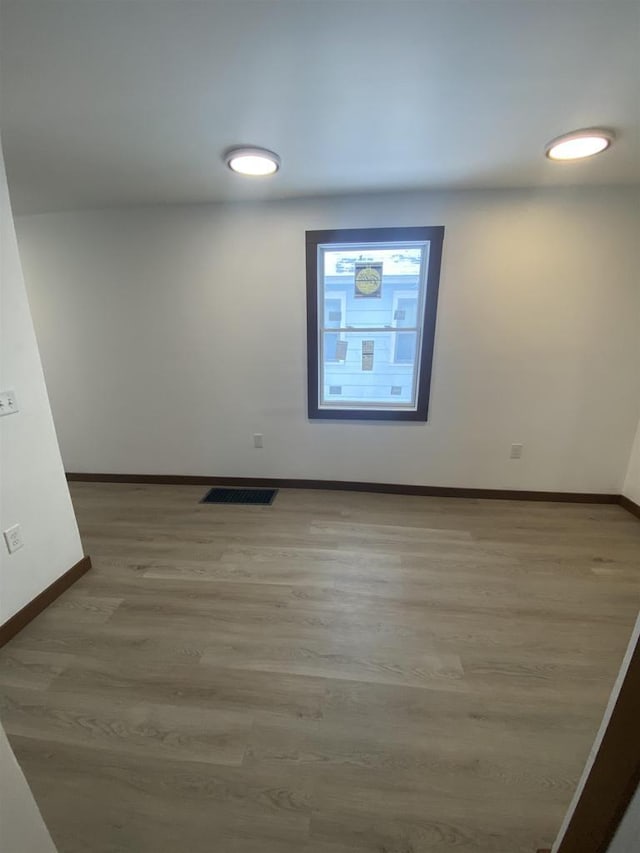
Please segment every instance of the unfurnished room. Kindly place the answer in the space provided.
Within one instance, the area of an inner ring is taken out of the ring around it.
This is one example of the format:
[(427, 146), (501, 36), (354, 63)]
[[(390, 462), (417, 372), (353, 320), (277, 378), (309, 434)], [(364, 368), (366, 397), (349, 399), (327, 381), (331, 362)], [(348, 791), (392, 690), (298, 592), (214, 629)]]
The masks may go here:
[(640, 0), (0, 0), (0, 853), (640, 853)]

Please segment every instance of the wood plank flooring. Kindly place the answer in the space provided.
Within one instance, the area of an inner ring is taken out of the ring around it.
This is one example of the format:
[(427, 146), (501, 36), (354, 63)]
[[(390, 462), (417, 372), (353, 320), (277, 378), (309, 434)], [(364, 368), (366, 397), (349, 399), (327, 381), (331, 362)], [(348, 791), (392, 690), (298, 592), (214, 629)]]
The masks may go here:
[(620, 507), (428, 498), (341, 492), (282, 490), (271, 507), (201, 505), (199, 487), (77, 483), (71, 488), (86, 552), (95, 567), (0, 652), (0, 716), (60, 853), (527, 853), (552, 842), (593, 740), (640, 603), (640, 523)]

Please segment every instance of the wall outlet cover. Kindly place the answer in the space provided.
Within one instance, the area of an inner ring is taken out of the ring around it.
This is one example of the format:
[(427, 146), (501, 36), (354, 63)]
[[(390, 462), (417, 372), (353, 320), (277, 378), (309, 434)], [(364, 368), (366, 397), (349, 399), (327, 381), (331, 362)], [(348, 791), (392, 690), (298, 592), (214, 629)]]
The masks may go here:
[(13, 553), (23, 547), (24, 543), (22, 537), (21, 529), (19, 524), (16, 524), (4, 531), (3, 533), (7, 548), (9, 553)]
[(7, 390), (3, 391), (0, 391), (0, 416), (13, 414), (18, 412), (19, 410), (15, 393), (13, 390)]

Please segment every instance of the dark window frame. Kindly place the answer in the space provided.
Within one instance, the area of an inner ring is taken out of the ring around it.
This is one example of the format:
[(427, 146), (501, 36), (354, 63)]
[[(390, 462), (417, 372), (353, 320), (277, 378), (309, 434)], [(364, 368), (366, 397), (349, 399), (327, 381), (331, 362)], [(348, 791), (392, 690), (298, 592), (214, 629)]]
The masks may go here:
[[(435, 339), (437, 307), (444, 232), (444, 226), (321, 230), (306, 232), (307, 327), (308, 415), (309, 419), (332, 420), (413, 421), (426, 422), (428, 417), (433, 355)], [(420, 370), (417, 391), (417, 405), (415, 410), (392, 410), (385, 408), (352, 409), (344, 407), (319, 408), (318, 369), (318, 245), (334, 243), (339, 244), (365, 242), (404, 242), (428, 241), (430, 245), (426, 281), (425, 307), (420, 356)]]

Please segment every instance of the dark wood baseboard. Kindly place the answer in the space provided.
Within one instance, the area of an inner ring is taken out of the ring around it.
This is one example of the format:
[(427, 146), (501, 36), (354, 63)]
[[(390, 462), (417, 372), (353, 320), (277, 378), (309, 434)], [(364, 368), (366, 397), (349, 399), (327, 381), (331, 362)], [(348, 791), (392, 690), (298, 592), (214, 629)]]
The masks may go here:
[(629, 512), (639, 518), (640, 518), (640, 505), (639, 505), (627, 497), (622, 494), (619, 499), (620, 505)]
[(89, 473), (67, 473), (67, 480), (71, 482), (90, 482), (179, 485), (256, 487), (340, 490), (420, 496), (535, 501), (568, 502), (602, 504), (618, 504), (621, 496), (615, 494), (536, 491), (451, 487), (329, 480), (211, 476)]
[(0, 627), (0, 648), (4, 645), (47, 607), (92, 567), (90, 557), (85, 556), (78, 562)]

